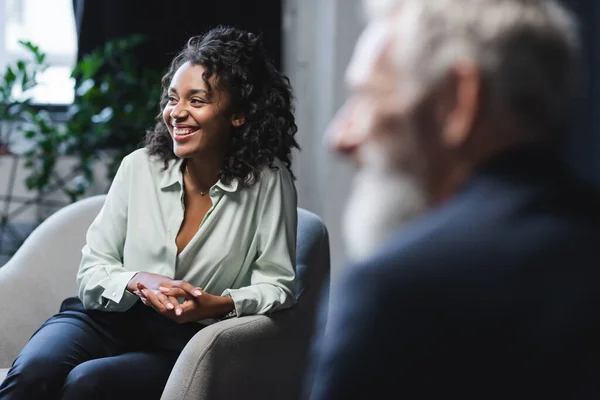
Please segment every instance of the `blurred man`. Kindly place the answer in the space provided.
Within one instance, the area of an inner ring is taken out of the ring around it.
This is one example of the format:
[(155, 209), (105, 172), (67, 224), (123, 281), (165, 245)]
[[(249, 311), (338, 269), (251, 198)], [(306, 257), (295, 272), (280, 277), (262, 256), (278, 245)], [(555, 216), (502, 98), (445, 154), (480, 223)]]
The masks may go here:
[(345, 271), (331, 300), (327, 334), (315, 350), (311, 399), (425, 398), (506, 399), (593, 398), (600, 395), (600, 239), (600, 199), (595, 191), (576, 181), (557, 155), (569, 128), (569, 117), (576, 93), (580, 53), (575, 22), (566, 10), (552, 0), (367, 0), (370, 21), (358, 43), (346, 75), (352, 95), (330, 127), (330, 138), (337, 150), (356, 162), (360, 169), (346, 213), (346, 240), (355, 263)]

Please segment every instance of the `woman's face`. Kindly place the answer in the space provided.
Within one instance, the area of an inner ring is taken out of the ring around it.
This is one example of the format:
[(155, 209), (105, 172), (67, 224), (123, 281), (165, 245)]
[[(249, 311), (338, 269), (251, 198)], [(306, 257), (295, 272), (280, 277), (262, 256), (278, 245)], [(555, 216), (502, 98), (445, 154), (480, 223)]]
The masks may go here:
[(184, 158), (189, 158), (202, 155), (213, 151), (225, 153), (228, 145), (232, 127), (242, 125), (243, 118), (235, 116), (230, 111), (230, 99), (227, 93), (219, 90), (215, 84), (215, 75), (211, 76), (208, 85), (203, 78), (205, 67), (186, 62), (175, 72), (168, 90), (168, 101), (163, 111), (163, 119), (173, 139), (174, 152), (177, 157)]

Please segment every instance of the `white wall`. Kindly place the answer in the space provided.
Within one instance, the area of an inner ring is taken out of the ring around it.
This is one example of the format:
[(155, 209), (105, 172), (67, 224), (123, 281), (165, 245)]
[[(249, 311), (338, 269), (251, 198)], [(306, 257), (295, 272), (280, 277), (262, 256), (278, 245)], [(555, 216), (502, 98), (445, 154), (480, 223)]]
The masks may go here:
[(290, 78), (296, 94), (296, 116), (299, 129), (298, 138), (302, 150), (295, 158), (295, 170), (298, 176), (297, 186), (300, 206), (315, 212), (325, 220), (330, 234), (332, 261), (332, 275), (337, 274), (346, 260), (341, 239), (341, 219), (353, 173), (353, 167), (347, 162), (341, 160), (326, 147), (324, 136), (327, 125), (344, 100), (346, 92), (343, 79), (345, 70), (357, 38), (364, 26), (360, 6), (361, 0), (284, 0), (284, 69)]

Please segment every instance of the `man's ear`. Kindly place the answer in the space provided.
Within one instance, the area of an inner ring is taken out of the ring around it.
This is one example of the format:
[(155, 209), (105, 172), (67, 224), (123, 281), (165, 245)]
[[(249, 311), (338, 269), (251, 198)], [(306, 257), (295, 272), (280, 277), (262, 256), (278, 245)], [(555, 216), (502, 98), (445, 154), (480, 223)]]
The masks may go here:
[(245, 122), (245, 116), (240, 114), (234, 114), (232, 117), (232, 125), (237, 128), (238, 127), (242, 126)]
[(481, 100), (481, 74), (478, 68), (472, 63), (462, 63), (454, 66), (447, 76), (447, 80), (443, 86), (443, 94), (442, 139), (447, 146), (453, 148), (460, 146), (466, 141), (473, 130), (477, 117)]

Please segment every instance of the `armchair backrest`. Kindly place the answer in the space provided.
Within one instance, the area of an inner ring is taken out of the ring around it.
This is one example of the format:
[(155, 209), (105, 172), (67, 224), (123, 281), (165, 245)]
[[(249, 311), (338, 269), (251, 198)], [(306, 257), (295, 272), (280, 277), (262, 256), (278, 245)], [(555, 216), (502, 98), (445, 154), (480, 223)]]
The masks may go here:
[(322, 299), (323, 285), (329, 281), (330, 271), (329, 239), (327, 230), (321, 218), (312, 212), (299, 208), (298, 213), (297, 242), (297, 305), (299, 312), (313, 314), (318, 302)]
[(66, 206), (52, 215), (33, 231), (12, 258), (0, 270), (0, 317), (3, 327), (0, 331), (0, 368), (8, 367), (33, 333), (38, 329), (45, 320), (58, 311), (62, 301), (67, 297), (77, 295), (76, 275), (87, 230), (104, 203), (104, 196), (94, 196)]

